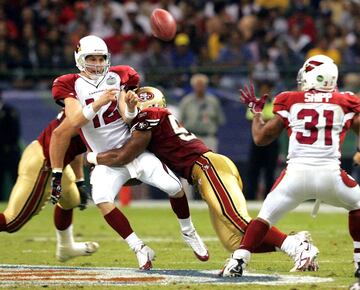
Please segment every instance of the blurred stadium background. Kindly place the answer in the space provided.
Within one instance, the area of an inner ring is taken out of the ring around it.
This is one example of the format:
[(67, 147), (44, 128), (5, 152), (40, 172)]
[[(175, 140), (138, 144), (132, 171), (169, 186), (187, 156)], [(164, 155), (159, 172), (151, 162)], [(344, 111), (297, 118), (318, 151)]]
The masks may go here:
[[(54, 118), (59, 108), (51, 98), (51, 84), (56, 77), (65, 73), (77, 72), (74, 61), (73, 52), (80, 38), (91, 33), (104, 38), (112, 55), (112, 65), (125, 64), (133, 66), (142, 76), (141, 84), (161, 87), (166, 93), (169, 103), (176, 106), (185, 94), (191, 90), (189, 80), (192, 74), (200, 72), (210, 76), (210, 90), (219, 98), (226, 117), (226, 122), (219, 130), (219, 152), (228, 156), (235, 162), (241, 173), (245, 172), (251, 138), (249, 123), (245, 118), (245, 109), (238, 101), (238, 88), (252, 80), (256, 85), (262, 82), (269, 82), (274, 85), (272, 96), (280, 91), (293, 89), (296, 85), (296, 72), (307, 56), (322, 53), (334, 58), (340, 69), (339, 88), (360, 92), (360, 1), (356, 0), (247, 0), (242, 1), (228, 0), (204, 1), (177, 0), (117, 1), (105, 0), (93, 1), (40, 0), (36, 1), (26, 0), (0, 1), (0, 86), (4, 102), (18, 109), (21, 125), (21, 142), (23, 147), (36, 138), (49, 121)], [(151, 37), (149, 17), (152, 10), (159, 7), (171, 12), (178, 22), (177, 35), (173, 42), (163, 42)], [(2, 192), (1, 199), (6, 200), (11, 186), (8, 182)]]

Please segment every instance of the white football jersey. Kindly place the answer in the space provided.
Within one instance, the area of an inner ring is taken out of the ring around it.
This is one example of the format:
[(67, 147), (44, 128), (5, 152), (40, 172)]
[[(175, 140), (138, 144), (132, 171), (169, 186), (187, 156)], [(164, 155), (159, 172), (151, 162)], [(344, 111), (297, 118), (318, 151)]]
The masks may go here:
[(317, 165), (336, 164), (340, 164), (339, 158), (341, 157), (341, 145), (345, 137), (346, 130), (350, 127), (354, 117), (360, 110), (360, 103), (357, 97), (350, 92), (342, 93), (339, 92), (327, 93), (312, 91), (306, 92), (285, 92), (280, 94), (275, 98), (274, 107), (274, 112), (282, 117), (288, 132), (289, 138), (288, 163), (296, 163)]
[[(123, 89), (131, 81), (135, 87), (139, 79), (137, 73), (128, 66), (118, 66), (111, 68), (107, 74), (99, 81), (95, 82), (83, 77), (78, 74), (65, 75), (58, 78), (54, 81), (53, 88), (53, 95), (56, 100), (62, 100), (67, 97), (77, 98), (83, 107), (95, 101), (108, 89), (114, 88)], [(95, 117), (81, 128), (81, 134), (86, 144), (92, 151), (97, 153), (121, 147), (130, 136), (130, 132), (127, 124), (122, 119), (119, 111), (117, 102), (112, 102), (100, 108)]]

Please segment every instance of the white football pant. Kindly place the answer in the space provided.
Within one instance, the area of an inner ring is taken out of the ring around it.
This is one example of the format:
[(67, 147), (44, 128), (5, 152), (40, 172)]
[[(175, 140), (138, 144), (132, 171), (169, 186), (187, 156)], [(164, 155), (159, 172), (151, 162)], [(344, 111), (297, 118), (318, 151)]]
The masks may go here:
[(289, 164), (284, 175), (281, 175), (276, 182), (276, 186), (267, 196), (263, 204), (258, 216), (267, 221), (272, 225), (276, 223), (284, 214), (290, 211), (306, 200), (313, 199), (319, 199), (325, 203), (338, 207), (342, 207), (350, 211), (360, 208), (360, 188), (356, 181), (344, 171), (340, 169), (337, 165), (323, 166), (312, 166), (296, 164)]
[(114, 200), (122, 186), (131, 178), (136, 178), (145, 183), (153, 186), (167, 193), (170, 197), (173, 196), (182, 189), (181, 183), (174, 173), (153, 154), (148, 152), (145, 152), (141, 154), (130, 163), (120, 167), (110, 167), (103, 165), (96, 165), (91, 174), (90, 182), (92, 185), (92, 197), (95, 204), (106, 202), (114, 203)]

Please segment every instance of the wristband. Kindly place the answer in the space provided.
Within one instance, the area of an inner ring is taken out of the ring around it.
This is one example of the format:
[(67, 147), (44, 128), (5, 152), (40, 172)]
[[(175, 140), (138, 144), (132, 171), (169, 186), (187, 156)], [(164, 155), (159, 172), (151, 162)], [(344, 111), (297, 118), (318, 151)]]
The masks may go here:
[(138, 114), (136, 107), (134, 112), (130, 112), (128, 111), (128, 107), (126, 104), (125, 109), (125, 117), (128, 119), (133, 119), (137, 116), (137, 112)]
[(88, 162), (92, 164), (98, 165), (97, 160), (97, 153), (93, 152), (89, 152), (86, 156)]
[(87, 120), (91, 120), (96, 116), (96, 112), (93, 109), (93, 108), (92, 104), (90, 104), (83, 107), (82, 112), (84, 116)]

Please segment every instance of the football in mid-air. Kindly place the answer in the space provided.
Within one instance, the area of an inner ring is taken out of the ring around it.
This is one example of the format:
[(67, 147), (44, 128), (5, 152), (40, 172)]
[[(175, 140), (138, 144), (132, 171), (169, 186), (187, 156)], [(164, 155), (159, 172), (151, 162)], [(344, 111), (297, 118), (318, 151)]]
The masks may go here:
[(164, 41), (169, 41), (173, 39), (176, 33), (177, 27), (176, 22), (174, 18), (168, 11), (163, 9), (157, 8), (152, 11), (150, 20), (152, 32), (153, 35), (158, 38)]

